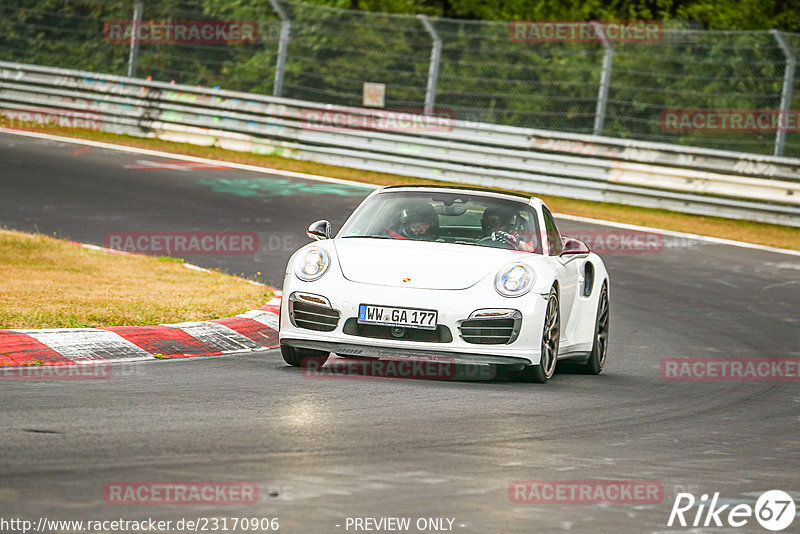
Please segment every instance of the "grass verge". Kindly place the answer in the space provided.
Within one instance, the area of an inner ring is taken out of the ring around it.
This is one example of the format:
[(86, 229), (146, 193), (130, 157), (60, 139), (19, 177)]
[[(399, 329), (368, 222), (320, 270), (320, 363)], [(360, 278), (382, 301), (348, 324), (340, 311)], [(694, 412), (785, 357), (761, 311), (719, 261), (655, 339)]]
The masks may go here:
[(0, 229), (0, 329), (118, 326), (131, 326), (213, 319), (235, 315), (262, 306), (272, 298), (272, 290), (220, 272), (209, 273), (185, 268), (180, 260), (137, 255), (119, 255), (88, 249), (45, 236)]
[[(788, 249), (800, 250), (800, 228), (730, 219), (686, 214), (664, 210), (617, 204), (587, 201), (538, 194), (554, 212), (698, 234)], [(35, 131), (83, 139), (100, 141), (185, 155), (208, 158), (290, 171), (319, 175), (380, 185), (425, 184), (440, 184), (447, 183), (404, 176), (374, 172), (290, 159), (272, 155), (261, 155), (173, 142), (150, 138), (142, 138), (92, 131), (86, 131), (63, 128), (36, 129)]]

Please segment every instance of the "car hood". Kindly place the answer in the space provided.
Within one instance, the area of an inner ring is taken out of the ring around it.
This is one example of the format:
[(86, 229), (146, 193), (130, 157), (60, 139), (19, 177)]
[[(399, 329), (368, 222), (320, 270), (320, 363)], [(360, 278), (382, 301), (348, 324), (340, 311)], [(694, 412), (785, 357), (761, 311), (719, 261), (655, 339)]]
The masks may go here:
[(355, 282), (387, 286), (450, 290), (465, 289), (474, 285), (488, 274), (493, 274), (503, 266), (528, 254), (515, 251), (484, 247), (404, 240), (387, 240), (364, 238), (335, 239), (336, 254), (344, 277)]

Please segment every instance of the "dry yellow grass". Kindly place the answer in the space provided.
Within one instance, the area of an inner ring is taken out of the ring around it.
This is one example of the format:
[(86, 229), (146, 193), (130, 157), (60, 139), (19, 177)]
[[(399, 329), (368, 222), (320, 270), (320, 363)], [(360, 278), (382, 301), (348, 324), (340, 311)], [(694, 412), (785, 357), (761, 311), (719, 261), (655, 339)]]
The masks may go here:
[[(576, 200), (567, 198), (538, 195), (556, 212), (677, 231), (699, 234), (789, 249), (800, 250), (800, 228), (715, 217), (700, 216), (633, 206)], [(145, 148), (178, 154), (209, 158), (304, 173), (314, 174), (381, 185), (422, 184), (446, 183), (410, 177), (374, 172), (290, 159), (271, 155), (260, 155), (165, 141), (157, 139), (148, 139), (98, 132), (59, 128), (39, 130), (40, 131), (78, 138), (112, 142), (116, 144)]]
[(235, 315), (261, 306), (271, 299), (272, 293), (268, 288), (251, 284), (244, 280), (218, 272), (208, 273), (188, 269), (178, 260), (137, 255), (117, 255), (84, 248), (45, 236), (0, 229), (0, 328), (48, 328), (65, 327), (130, 326), (212, 319)]

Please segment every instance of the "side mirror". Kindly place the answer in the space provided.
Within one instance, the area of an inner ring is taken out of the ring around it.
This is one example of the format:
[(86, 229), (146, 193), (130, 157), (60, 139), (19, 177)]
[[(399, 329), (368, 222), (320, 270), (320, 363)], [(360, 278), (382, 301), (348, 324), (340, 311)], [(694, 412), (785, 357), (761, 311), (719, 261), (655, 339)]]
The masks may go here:
[(314, 240), (321, 240), (330, 238), (331, 230), (331, 225), (329, 221), (325, 220), (318, 220), (320, 221), (313, 222), (308, 228), (306, 233), (308, 237)]
[(590, 250), (588, 246), (583, 242), (577, 239), (571, 238), (564, 238), (563, 243), (563, 247), (561, 255), (574, 255), (589, 254)]

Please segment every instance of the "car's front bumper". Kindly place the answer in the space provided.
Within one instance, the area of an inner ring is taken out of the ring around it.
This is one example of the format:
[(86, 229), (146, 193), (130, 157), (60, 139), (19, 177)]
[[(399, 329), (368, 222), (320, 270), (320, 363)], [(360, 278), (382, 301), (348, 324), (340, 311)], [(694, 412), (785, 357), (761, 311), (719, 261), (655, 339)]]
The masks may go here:
[[(380, 286), (349, 281), (334, 271), (315, 282), (303, 282), (291, 274), (285, 280), (281, 307), (280, 342), (293, 347), (320, 350), (344, 356), (402, 359), (445, 359), (456, 363), (522, 366), (539, 363), (543, 320), (547, 301), (542, 295), (532, 292), (522, 297), (508, 298), (500, 296), (495, 290), (491, 280), (463, 290), (434, 290), (402, 287)], [(343, 327), (348, 319), (357, 318), (358, 308), (361, 303), (438, 310), (438, 324), (448, 328), (452, 336), (451, 342), (428, 342), (367, 337), (345, 333)], [(522, 317), (518, 336), (511, 344), (478, 344), (466, 342), (460, 335), (458, 325), (477, 309), (496, 308), (519, 310)], [(298, 327), (291, 321), (288, 307), (291, 295), (297, 291), (325, 297), (330, 303), (330, 308), (339, 312), (340, 318), (335, 329), (327, 332)]]
[(318, 350), (333, 353), (345, 357), (360, 357), (406, 359), (424, 359), (440, 361), (458, 364), (477, 364), (523, 366), (531, 363), (529, 357), (480, 354), (465, 352), (435, 350), (419, 348), (411, 349), (406, 346), (400, 347), (395, 347), (372, 344), (363, 344), (340, 341), (329, 341), (305, 339), (282, 338), (280, 343), (296, 348)]

